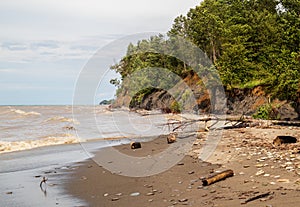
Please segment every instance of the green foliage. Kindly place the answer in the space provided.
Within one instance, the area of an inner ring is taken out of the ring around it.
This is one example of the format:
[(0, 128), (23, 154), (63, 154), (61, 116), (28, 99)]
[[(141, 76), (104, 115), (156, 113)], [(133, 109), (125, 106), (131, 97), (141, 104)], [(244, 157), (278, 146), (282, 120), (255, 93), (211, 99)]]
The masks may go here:
[(177, 101), (173, 101), (170, 106), (171, 112), (174, 113), (180, 113), (182, 111), (182, 107)]
[(253, 116), (253, 118), (258, 119), (269, 120), (280, 119), (280, 116), (278, 112), (277, 106), (273, 106), (272, 104), (266, 104), (261, 106), (260, 106), (256, 112)]
[(141, 103), (142, 105), (142, 102), (145, 96), (149, 95), (150, 94), (155, 91), (157, 91), (157, 89), (153, 88), (146, 88), (139, 91), (133, 96), (129, 105), (130, 108), (133, 108), (140, 105)]
[[(194, 55), (193, 51), (189, 51), (184, 44), (174, 43), (174, 34), (187, 39), (199, 47), (210, 59), (214, 64), (226, 88), (251, 88), (261, 84), (265, 86), (273, 97), (294, 101), (299, 88), (300, 76), (300, 0), (237, 0), (233, 1), (227, 0), (203, 0), (199, 5), (191, 9), (186, 16), (181, 15), (175, 19), (166, 39), (161, 35), (155, 36), (147, 40), (139, 41), (136, 45), (130, 44), (125, 57), (117, 64), (111, 67), (122, 76), (121, 90), (126, 91), (129, 84), (125, 79), (143, 68), (166, 68), (182, 78), (191, 70), (190, 65), (198, 61), (193, 59)], [(149, 84), (149, 80), (162, 77), (154, 72), (146, 77), (142, 77), (132, 85), (137, 88)], [(214, 85), (214, 74), (209, 77), (202, 81), (212, 86)], [(170, 88), (170, 82), (161, 83), (157, 87)], [(202, 68), (203, 74), (210, 69)], [(117, 81), (111, 80), (113, 84), (118, 85)], [(181, 61), (189, 58), (189, 62)]]
[(114, 101), (114, 99), (109, 99), (111, 100), (103, 100), (98, 104), (101, 105), (108, 105), (113, 103)]
[(185, 91), (182, 95), (181, 99), (184, 104), (186, 101), (188, 101), (188, 100), (192, 94), (191, 94), (190, 90), (185, 90)]

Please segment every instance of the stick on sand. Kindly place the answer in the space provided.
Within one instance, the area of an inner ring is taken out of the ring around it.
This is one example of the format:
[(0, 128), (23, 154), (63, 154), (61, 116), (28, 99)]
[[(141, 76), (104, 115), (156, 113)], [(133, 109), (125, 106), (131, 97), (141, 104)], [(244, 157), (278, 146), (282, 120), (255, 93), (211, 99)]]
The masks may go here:
[(221, 172), (211, 176), (202, 180), (203, 186), (207, 186), (213, 183), (217, 182), (221, 180), (223, 180), (229, 177), (232, 177), (234, 174), (232, 170), (228, 170)]

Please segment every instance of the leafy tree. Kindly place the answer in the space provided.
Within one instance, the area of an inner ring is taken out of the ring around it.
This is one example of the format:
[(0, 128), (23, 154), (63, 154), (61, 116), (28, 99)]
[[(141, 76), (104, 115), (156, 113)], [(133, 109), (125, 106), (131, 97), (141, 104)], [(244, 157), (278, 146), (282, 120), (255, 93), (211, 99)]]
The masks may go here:
[[(195, 51), (191, 51), (184, 42), (176, 41), (177, 36), (187, 39), (197, 45), (210, 59), (218, 70), (224, 85), (227, 89), (236, 88), (253, 87), (257, 85), (264, 85), (268, 93), (278, 98), (294, 101), (300, 84), (300, 0), (203, 0), (197, 7), (191, 8), (186, 16), (180, 15), (175, 19), (166, 39), (161, 35), (154, 36), (147, 40), (139, 41), (136, 45), (130, 44), (125, 57), (117, 64), (111, 67), (122, 75), (121, 89), (126, 89), (128, 84), (125, 79), (143, 68), (150, 68), (154, 71), (140, 78), (136, 83), (136, 87), (146, 86), (150, 79), (160, 78), (154, 68), (166, 68), (183, 78), (191, 71), (191, 66), (195, 65), (202, 57), (197, 56)], [(160, 82), (160, 86), (167, 87), (167, 83)], [(115, 80), (112, 84), (119, 84)]]

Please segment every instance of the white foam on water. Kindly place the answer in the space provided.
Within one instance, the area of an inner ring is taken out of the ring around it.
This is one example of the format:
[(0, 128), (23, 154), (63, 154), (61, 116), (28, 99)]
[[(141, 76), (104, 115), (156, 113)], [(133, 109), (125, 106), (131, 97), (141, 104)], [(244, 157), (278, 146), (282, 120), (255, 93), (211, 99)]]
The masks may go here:
[(18, 109), (10, 109), (11, 112), (21, 115), (26, 116), (40, 116), (41, 114), (37, 112), (34, 111), (26, 112), (22, 110)]
[(77, 125), (80, 124), (78, 120), (70, 118), (68, 118), (61, 116), (55, 116), (50, 118), (49, 117), (46, 121), (45, 119), (45, 122), (65, 122), (72, 123)]
[(68, 144), (79, 143), (79, 142), (78, 138), (70, 134), (63, 134), (63, 135), (55, 137), (47, 137), (42, 139), (36, 140), (16, 141), (9, 142), (7, 141), (0, 141), (0, 154), (3, 153), (19, 151), (32, 149), (35, 148), (48, 146), (59, 145)]

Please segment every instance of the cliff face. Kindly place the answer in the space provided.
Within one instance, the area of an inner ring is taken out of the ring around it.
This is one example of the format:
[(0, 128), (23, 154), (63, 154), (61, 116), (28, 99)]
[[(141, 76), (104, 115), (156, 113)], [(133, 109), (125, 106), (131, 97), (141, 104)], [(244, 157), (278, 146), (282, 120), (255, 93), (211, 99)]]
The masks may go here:
[[(166, 112), (171, 112), (175, 102), (178, 102), (181, 111), (187, 111), (200, 114), (209, 113), (212, 111), (211, 101), (209, 93), (205, 88), (196, 74), (189, 74), (182, 80), (184, 81), (176, 86), (176, 92), (172, 91), (174, 89), (167, 91), (159, 89), (155, 89), (150, 93), (145, 95), (138, 101), (134, 100), (128, 95), (128, 91), (124, 90), (117, 99), (114, 105), (115, 107), (126, 106), (135, 109), (144, 109), (148, 110), (155, 109), (161, 109)], [(234, 89), (225, 91), (227, 102), (227, 107), (225, 113), (235, 115), (239, 115), (243, 114), (248, 115), (252, 115), (263, 105), (270, 103), (268, 94), (266, 94), (263, 86), (258, 86), (251, 89)], [(280, 119), (294, 119), (299, 118), (300, 110), (300, 88), (297, 95), (298, 101), (293, 103), (286, 101), (273, 100), (272, 104), (276, 109), (276, 113), (279, 115)], [(191, 96), (193, 100), (190, 99)]]

